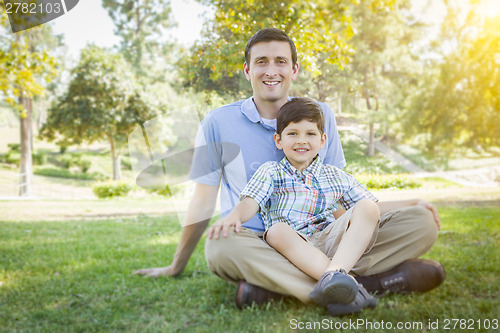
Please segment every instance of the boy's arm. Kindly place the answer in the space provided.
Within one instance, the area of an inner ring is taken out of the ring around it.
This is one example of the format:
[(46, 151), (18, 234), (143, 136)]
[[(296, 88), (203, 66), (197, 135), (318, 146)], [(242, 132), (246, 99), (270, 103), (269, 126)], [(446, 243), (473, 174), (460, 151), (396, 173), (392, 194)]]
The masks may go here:
[(381, 201), (376, 203), (379, 207), (380, 213), (382, 215), (390, 211), (401, 208), (419, 205), (431, 211), (434, 217), (434, 218), (439, 230), (441, 227), (440, 222), (440, 218), (436, 207), (433, 205), (423, 200), (419, 199), (408, 199), (410, 200), (392, 201)]
[(257, 202), (250, 197), (245, 197), (242, 201), (238, 203), (228, 215), (218, 221), (210, 227), (207, 233), (207, 236), (210, 240), (214, 235), (214, 238), (218, 240), (221, 229), (223, 233), (223, 237), (227, 237), (228, 233), (229, 226), (234, 225), (235, 227), (235, 232), (240, 232), (241, 223), (245, 222), (251, 219), (259, 210), (259, 206)]

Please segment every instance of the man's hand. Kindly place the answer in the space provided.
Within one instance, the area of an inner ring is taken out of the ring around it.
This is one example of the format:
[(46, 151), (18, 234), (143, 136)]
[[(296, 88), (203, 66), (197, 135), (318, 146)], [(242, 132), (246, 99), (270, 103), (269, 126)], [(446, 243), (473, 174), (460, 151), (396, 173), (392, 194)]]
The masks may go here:
[(231, 215), (228, 215), (228, 216), (224, 218), (219, 220), (213, 225), (208, 229), (207, 234), (208, 239), (212, 239), (213, 236), (216, 239), (218, 239), (220, 234), (221, 229), (222, 229), (223, 237), (227, 237), (229, 228), (232, 225), (236, 226), (234, 231), (237, 233), (240, 231), (241, 226), (241, 222), (239, 219), (231, 218)]
[(176, 276), (180, 274), (182, 272), (178, 272), (172, 265), (167, 267), (154, 268), (142, 269), (138, 270), (133, 273), (135, 275), (139, 275), (144, 277), (159, 278), (157, 277), (168, 276)]
[(438, 230), (441, 230), (441, 223), (437, 208), (433, 205), (423, 200), (421, 200), (416, 204), (422, 206), (425, 208), (426, 208), (431, 211), (434, 217), (434, 219), (438, 227)]

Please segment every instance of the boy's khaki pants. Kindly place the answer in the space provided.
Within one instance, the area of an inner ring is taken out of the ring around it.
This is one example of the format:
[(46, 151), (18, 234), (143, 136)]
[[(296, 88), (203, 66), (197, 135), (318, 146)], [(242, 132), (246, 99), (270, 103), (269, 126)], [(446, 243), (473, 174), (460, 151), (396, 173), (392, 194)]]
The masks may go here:
[[(236, 283), (243, 279), (249, 283), (283, 295), (293, 296), (305, 303), (309, 303), (309, 295), (317, 281), (313, 279), (298, 269), (285, 258), (261, 239), (257, 234), (243, 227), (239, 233), (230, 232), (227, 238), (223, 238), (207, 240), (205, 247), (205, 254), (209, 269), (221, 278)], [(371, 275), (387, 271), (406, 260), (416, 258), (427, 252), (433, 245), (437, 238), (438, 230), (432, 214), (428, 209), (419, 206), (415, 206), (391, 211), (381, 216), (378, 232), (373, 247), (363, 255), (354, 267), (351, 272), (358, 275)], [(343, 229), (340, 234), (335, 232), (323, 234), (321, 242), (314, 242), (321, 250), (331, 258), (335, 252), (337, 245), (343, 234)]]

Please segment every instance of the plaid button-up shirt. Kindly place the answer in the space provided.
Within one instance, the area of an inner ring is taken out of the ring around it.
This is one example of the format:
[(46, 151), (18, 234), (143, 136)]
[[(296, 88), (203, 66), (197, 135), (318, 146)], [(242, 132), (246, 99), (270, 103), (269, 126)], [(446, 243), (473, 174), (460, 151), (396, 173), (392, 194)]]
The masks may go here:
[(323, 230), (326, 226), (335, 221), (333, 214), (338, 208), (339, 203), (346, 211), (362, 199), (367, 199), (375, 202), (379, 200), (373, 195), (351, 175), (333, 166), (323, 164), (319, 156), (316, 156), (312, 163), (301, 173), (290, 164), (286, 157), (279, 162), (274, 161), (266, 162), (257, 170), (240, 195), (241, 200), (248, 196), (257, 201), (266, 229), (279, 222), (287, 223), (295, 230), (309, 236), (317, 231)]

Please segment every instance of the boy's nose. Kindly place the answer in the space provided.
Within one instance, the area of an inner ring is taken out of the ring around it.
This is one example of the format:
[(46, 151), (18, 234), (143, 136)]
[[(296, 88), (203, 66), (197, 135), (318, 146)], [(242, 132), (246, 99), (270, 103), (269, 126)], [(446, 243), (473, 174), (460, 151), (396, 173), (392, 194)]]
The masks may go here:
[(299, 138), (298, 136), (297, 143), (300, 144), (307, 144), (307, 142), (308, 142), (306, 137), (304, 136), (300, 136)]

